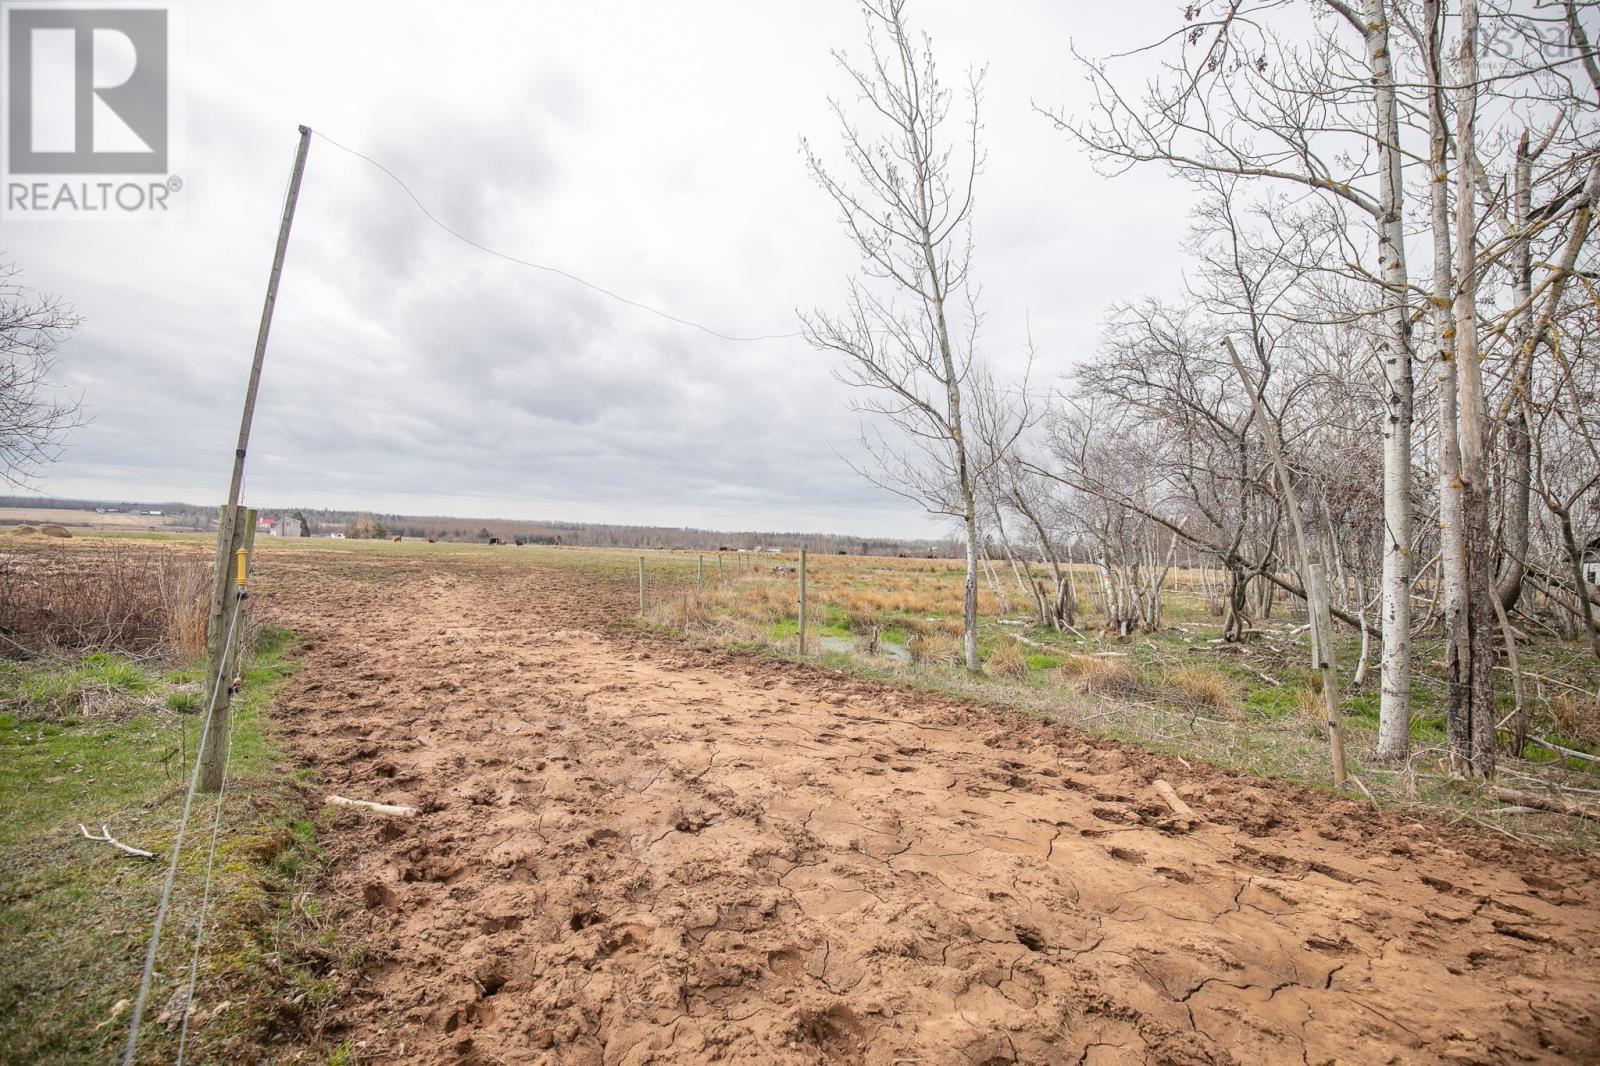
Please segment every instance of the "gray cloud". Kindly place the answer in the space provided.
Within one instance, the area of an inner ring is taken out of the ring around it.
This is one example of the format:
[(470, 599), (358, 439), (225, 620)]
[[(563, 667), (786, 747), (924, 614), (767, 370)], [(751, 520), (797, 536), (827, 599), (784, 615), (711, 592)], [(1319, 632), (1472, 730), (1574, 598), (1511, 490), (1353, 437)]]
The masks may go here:
[[(513, 255), (560, 266), (640, 300), (733, 333), (792, 332), (795, 308), (835, 304), (855, 261), (827, 202), (805, 177), (795, 146), (803, 133), (825, 148), (834, 141), (825, 97), (848, 94), (827, 48), (859, 49), (859, 19), (848, 3), (793, 11), (756, 5), (546, 5), (286, 4), (247, 8), (209, 0), (189, 3), (188, 220), (176, 223), (10, 224), (1, 244), (34, 284), (72, 298), (88, 321), (62, 353), (67, 383), (85, 393), (94, 417), (44, 485), (51, 494), (213, 500), (224, 494), (237, 415), (297, 122), (310, 124), (390, 165), (447, 224)], [(734, 345), (609, 300), (565, 279), (488, 257), (432, 227), (385, 176), (323, 141), (314, 142), (264, 379), (246, 491), (254, 502), (673, 524), (923, 534), (939, 528), (914, 507), (863, 482), (836, 453), (855, 455), (858, 424), (825, 359), (795, 339)], [(945, 2), (914, 5), (952, 80), (969, 63), (989, 62), (988, 153), (976, 225), (989, 354), (1004, 368), (1016, 367), (1029, 321), (1048, 378), (1090, 347), (1107, 301), (1172, 285), (1185, 200), (1176, 186), (1152, 173), (1107, 182), (1030, 107), (1030, 100), (1071, 105), (1082, 84), (1062, 61), (1068, 39), (1107, 52), (1132, 15), (1039, 3), (992, 10)]]

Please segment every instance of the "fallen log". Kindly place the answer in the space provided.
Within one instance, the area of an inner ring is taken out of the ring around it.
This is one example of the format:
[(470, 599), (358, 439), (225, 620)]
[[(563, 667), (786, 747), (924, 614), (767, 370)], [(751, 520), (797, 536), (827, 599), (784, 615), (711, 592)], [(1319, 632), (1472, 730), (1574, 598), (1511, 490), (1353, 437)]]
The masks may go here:
[(1558, 796), (1549, 795), (1502, 787), (1492, 789), (1492, 796), (1497, 800), (1519, 806), (1532, 808), (1543, 811), (1596, 820), (1600, 820), (1600, 808), (1595, 807), (1564, 799)]
[(329, 804), (354, 807), (369, 810), (386, 815), (407, 817), (414, 816), (417, 812), (416, 808), (405, 805), (386, 804), (370, 801), (349, 798), (338, 795), (330, 795), (325, 802)]

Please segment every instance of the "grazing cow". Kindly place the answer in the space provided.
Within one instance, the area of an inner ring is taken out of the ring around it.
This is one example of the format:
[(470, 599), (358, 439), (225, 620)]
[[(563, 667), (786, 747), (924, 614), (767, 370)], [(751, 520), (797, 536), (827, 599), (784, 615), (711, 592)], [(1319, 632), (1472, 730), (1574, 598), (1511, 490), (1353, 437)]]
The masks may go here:
[(402, 542), (402, 535), (397, 535), (393, 537), (393, 541), (397, 543)]
[(491, 537), (488, 542), (490, 546), (500, 545), (502, 542), (501, 538), (495, 537)]

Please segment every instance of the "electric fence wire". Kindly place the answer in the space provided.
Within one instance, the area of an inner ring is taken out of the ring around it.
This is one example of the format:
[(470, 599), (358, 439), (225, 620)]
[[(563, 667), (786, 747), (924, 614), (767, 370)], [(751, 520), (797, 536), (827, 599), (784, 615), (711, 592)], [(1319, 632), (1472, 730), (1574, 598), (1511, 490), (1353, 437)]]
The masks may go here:
[[(176, 1062), (178, 1066), (183, 1066), (190, 1023), (192, 1017), (199, 959), (204, 938), (209, 907), (209, 898), (220, 826), (222, 821), (225, 797), (230, 776), (232, 744), (237, 720), (236, 716), (230, 715), (227, 734), (223, 742), (223, 769), (213, 813), (213, 820), (207, 857), (199, 913), (195, 924), (194, 939), (187, 985), (182, 998), (183, 1012)], [(242, 610), (242, 596), (239, 601)]]
[[(182, 999), (183, 1011), (176, 1065), (181, 1066), (185, 1060), (187, 1035), (192, 1017), (199, 959), (204, 938), (218, 837), (231, 767), (232, 742), (237, 720), (236, 716), (230, 715), (227, 735), (224, 739), (223, 769), (213, 813), (213, 821), (205, 870), (199, 915), (196, 920), (188, 982)], [(245, 499), (249, 468), (241, 469), (240, 498)], [(236, 611), (242, 611), (243, 596), (237, 598)], [(283, 199), (287, 200), (288, 184), (286, 179)], [(238, 513), (243, 516), (250, 512), (242, 509)], [(227, 656), (223, 655), (223, 666), (227, 666)]]
[(466, 235), (440, 220), (396, 173), (381, 162), (318, 131), (314, 135), (333, 146), (368, 163), (386, 175), (400, 187), (427, 219), (440, 229), (474, 248), (517, 265), (558, 275), (619, 302), (648, 312), (675, 323), (693, 328), (720, 339), (736, 342), (754, 342), (804, 337), (802, 332), (776, 333), (749, 336), (733, 335), (675, 315), (656, 307), (627, 297), (558, 267), (532, 261), (500, 251)]
[[(692, 328), (726, 341), (744, 343), (805, 338), (803, 331), (771, 333), (748, 336), (730, 334), (627, 297), (561, 268), (525, 259), (487, 245), (463, 233), (442, 221), (392, 169), (373, 157), (346, 145), (320, 131), (312, 130), (313, 134), (330, 145), (367, 163), (385, 175), (401, 189), (428, 221), (438, 228), (473, 248), (516, 265), (555, 274), (626, 305), (651, 313), (669, 321)], [(1033, 390), (991, 385), (992, 391), (1021, 396), (1033, 396)], [(893, 332), (887, 329), (870, 331), (877, 333)]]
[[(163, 927), (175, 884), (179, 860), (200, 777), (207, 739), (212, 722), (212, 718), (224, 679), (228, 656), (224, 655), (212, 685), (212, 693), (197, 742), (196, 757), (157, 909), (131, 1017), (129, 1035), (122, 1060), (123, 1066), (134, 1066), (140, 1032), (154, 970)], [(224, 647), (231, 647), (244, 598), (236, 594)]]

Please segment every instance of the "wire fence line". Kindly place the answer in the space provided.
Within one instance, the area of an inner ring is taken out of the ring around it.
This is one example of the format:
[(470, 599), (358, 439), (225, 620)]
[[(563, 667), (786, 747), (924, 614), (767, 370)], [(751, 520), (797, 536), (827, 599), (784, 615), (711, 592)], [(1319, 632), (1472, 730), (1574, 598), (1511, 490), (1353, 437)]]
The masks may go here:
[[(206, 925), (219, 831), (223, 817), (224, 801), (230, 776), (233, 735), (237, 726), (237, 715), (230, 715), (227, 734), (224, 740), (223, 774), (213, 810), (213, 819), (204, 876), (199, 914), (196, 918), (188, 980), (182, 999), (183, 1010), (176, 1066), (182, 1066), (185, 1060), (188, 1033), (193, 1011), (199, 959), (206, 932)], [(237, 601), (242, 604), (242, 595)]]
[[(224, 684), (228, 659), (225, 655), (211, 686), (211, 699), (205, 713), (196, 747), (196, 756), (162, 888), (130, 1021), (129, 1035), (122, 1059), (123, 1066), (133, 1066), (164, 925), (174, 889), (179, 861), (201, 774), (206, 743), (218, 697)], [(231, 646), (244, 602), (242, 591), (234, 596), (234, 605), (228, 625), (225, 646)], [(196, 960), (204, 925), (196, 930)], [(209, 895), (210, 863), (208, 859), (206, 894)], [(185, 1003), (185, 1036), (190, 1005)], [(219, 792), (218, 819), (220, 814), (221, 791)], [(213, 825), (213, 855), (216, 829)]]

